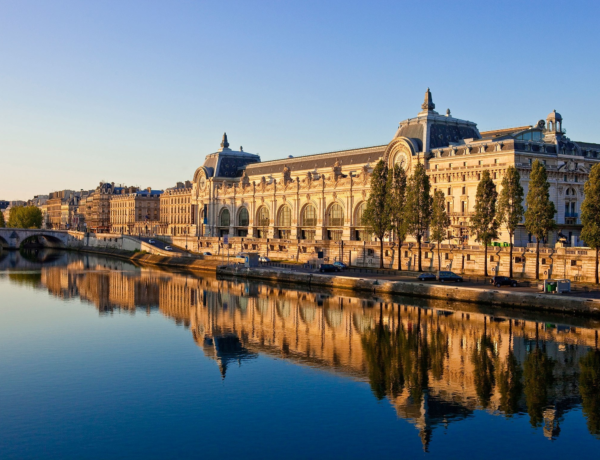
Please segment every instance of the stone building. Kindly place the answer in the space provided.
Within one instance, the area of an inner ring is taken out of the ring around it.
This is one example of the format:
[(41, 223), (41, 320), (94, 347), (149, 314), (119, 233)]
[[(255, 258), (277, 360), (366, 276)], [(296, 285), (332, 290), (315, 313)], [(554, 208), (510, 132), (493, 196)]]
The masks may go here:
[[(227, 234), (237, 243), (239, 237), (242, 249), (268, 250), (297, 253), (313, 253), (318, 248), (344, 256), (344, 248), (351, 250), (366, 263), (366, 258), (377, 255), (367, 247), (372, 243), (361, 219), (370, 189), (370, 176), (376, 163), (383, 159), (390, 167), (399, 162), (410, 176), (416, 163), (423, 163), (431, 180), (432, 190), (441, 189), (446, 196), (447, 208), (452, 220), (448, 244), (462, 246), (477, 245), (468, 229), (469, 217), (474, 209), (476, 188), (483, 171), (488, 169), (499, 191), (507, 166), (514, 166), (520, 171), (523, 188), (527, 191), (532, 162), (539, 158), (546, 166), (550, 183), (550, 194), (558, 211), (555, 218), (559, 228), (548, 238), (551, 246), (560, 238), (573, 246), (584, 244), (579, 239), (581, 228), (579, 215), (583, 194), (583, 186), (592, 165), (599, 161), (600, 144), (574, 141), (566, 136), (561, 115), (554, 110), (546, 118), (531, 125), (492, 131), (480, 132), (474, 122), (453, 117), (448, 109), (444, 116), (436, 112), (431, 93), (427, 90), (421, 110), (416, 117), (402, 121), (390, 142), (384, 145), (262, 162), (257, 155), (230, 149), (225, 134), (220, 150), (207, 156), (205, 162), (194, 174), (191, 201), (195, 214), (189, 233), (199, 236), (199, 245)], [(516, 246), (526, 246), (532, 239), (522, 224), (516, 233)], [(503, 228), (498, 241), (509, 242), (508, 234)], [(393, 249), (386, 249), (386, 257), (392, 257)]]
[(128, 234), (142, 234), (146, 235), (159, 233), (160, 225), (160, 197), (164, 191), (152, 190), (150, 187), (144, 190), (139, 190), (134, 187), (121, 189), (121, 194), (115, 194), (111, 195), (110, 204), (110, 223), (111, 231), (115, 233)]
[(99, 233), (109, 232), (111, 223), (110, 221), (111, 215), (110, 211), (111, 199), (112, 196), (121, 194), (124, 187), (120, 186), (115, 186), (114, 182), (111, 183), (101, 182), (92, 195), (91, 209), (87, 212), (84, 213), (87, 231)]
[(193, 224), (195, 224), (194, 215), (194, 207), (191, 203), (192, 184), (189, 180), (184, 182), (178, 182), (175, 187), (167, 189), (160, 197), (160, 233), (174, 236), (185, 235), (189, 235)]
[[(46, 203), (47, 207), (47, 213), (46, 228), (58, 230), (66, 229), (66, 222), (63, 222), (63, 205), (67, 205), (78, 196), (77, 192), (70, 190), (63, 190), (61, 191), (53, 192), (49, 194), (49, 197)], [(70, 209), (74, 209), (67, 206), (67, 215)], [(70, 206), (76, 206), (78, 203), (74, 203)]]

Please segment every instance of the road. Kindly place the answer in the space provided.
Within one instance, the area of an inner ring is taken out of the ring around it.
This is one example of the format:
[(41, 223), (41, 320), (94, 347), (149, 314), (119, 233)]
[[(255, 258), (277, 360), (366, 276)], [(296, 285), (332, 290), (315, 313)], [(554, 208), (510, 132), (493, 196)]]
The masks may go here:
[(153, 238), (139, 237), (138, 239), (155, 247), (159, 249), (167, 251), (165, 250), (166, 246), (171, 246), (172, 250), (167, 252), (172, 252), (175, 254), (184, 254), (188, 252), (184, 251), (186, 250), (180, 249), (168, 243), (164, 243), (163, 241)]
[[(281, 264), (271, 262), (268, 264), (261, 264), (262, 267), (272, 269), (291, 270), (303, 273), (317, 273), (327, 276), (341, 276), (366, 279), (378, 279), (382, 280), (415, 282), (423, 284), (442, 285), (452, 285), (456, 284), (462, 287), (485, 288), (492, 290), (507, 290), (519, 292), (525, 292), (531, 294), (542, 293), (537, 286), (544, 281), (528, 280), (523, 280), (520, 286), (515, 287), (505, 286), (500, 287), (492, 286), (489, 281), (489, 276), (487, 280), (482, 276), (465, 276), (463, 282), (457, 283), (443, 283), (436, 281), (418, 281), (415, 275), (396, 274), (399, 272), (383, 270), (364, 270), (352, 269), (335, 272), (319, 273), (318, 270), (307, 268), (301, 265), (283, 264), (285, 267), (277, 267)], [(558, 296), (568, 296), (600, 299), (600, 287), (584, 283), (572, 283), (572, 293), (555, 294)], [(517, 282), (521, 281), (517, 278)]]

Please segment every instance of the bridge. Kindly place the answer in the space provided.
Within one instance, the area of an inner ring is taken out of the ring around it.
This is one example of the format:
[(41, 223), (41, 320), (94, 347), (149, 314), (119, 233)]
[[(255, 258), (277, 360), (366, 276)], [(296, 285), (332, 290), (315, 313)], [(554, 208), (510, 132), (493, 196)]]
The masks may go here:
[(68, 231), (33, 229), (5, 228), (0, 228), (0, 246), (4, 249), (19, 249), (25, 243), (35, 243), (40, 244), (45, 247), (62, 248), (67, 248), (69, 237)]

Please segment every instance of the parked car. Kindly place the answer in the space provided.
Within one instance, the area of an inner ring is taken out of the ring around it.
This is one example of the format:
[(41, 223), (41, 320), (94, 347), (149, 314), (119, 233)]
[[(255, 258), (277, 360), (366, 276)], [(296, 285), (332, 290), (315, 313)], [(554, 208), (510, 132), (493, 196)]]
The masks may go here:
[(174, 249), (170, 246), (166, 246), (165, 249), (167, 251), (171, 251)]
[(438, 280), (441, 282), (460, 282), (464, 281), (462, 277), (450, 271), (440, 271), (438, 274)]
[(150, 240), (149, 238), (148, 243), (153, 244), (155, 243), (155, 240), (151, 239)]
[(202, 253), (204, 254), (203, 255), (207, 256), (211, 256), (213, 254), (210, 252), (206, 251)]
[(270, 259), (269, 258), (264, 256), (260, 256), (259, 258), (259, 262), (266, 263), (270, 262)]
[(495, 287), (500, 287), (506, 285), (513, 287), (517, 287), (518, 285), (517, 281), (508, 277), (504, 276), (493, 276), (490, 281), (491, 284), (497, 286)]
[(337, 261), (332, 264), (341, 270), (348, 268), (348, 266), (344, 263), (340, 261)]
[(420, 281), (435, 281), (436, 279), (436, 278), (435, 274), (431, 273), (424, 273), (422, 274), (421, 274), (416, 278)]
[(321, 264), (319, 268), (319, 272), (323, 273), (326, 272), (338, 272), (342, 270), (333, 264)]

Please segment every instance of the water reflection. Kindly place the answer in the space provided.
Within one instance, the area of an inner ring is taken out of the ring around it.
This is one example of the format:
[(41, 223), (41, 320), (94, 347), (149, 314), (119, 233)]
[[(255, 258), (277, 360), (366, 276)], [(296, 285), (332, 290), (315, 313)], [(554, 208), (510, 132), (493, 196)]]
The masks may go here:
[(69, 253), (45, 254), (23, 257), (17, 253), (9, 253), (0, 263), (7, 272), (10, 282), (45, 290), (59, 298), (78, 298), (95, 306), (101, 315), (159, 312), (191, 332), (192, 338), (205, 355), (217, 363), (222, 378), (226, 378), (228, 366), (248, 363), (260, 354), (274, 356), (368, 382), (375, 398), (389, 401), (399, 417), (413, 423), (427, 451), (436, 429), (472, 416), (477, 409), (506, 418), (524, 417), (548, 439), (558, 439), (565, 413), (581, 406), (590, 434), (600, 438), (600, 355), (597, 331), (592, 323), (582, 326), (561, 325), (539, 318), (535, 321), (506, 316), (494, 317), (482, 313), (455, 311), (432, 304), (426, 307), (388, 299), (363, 298), (342, 293), (312, 292), (258, 284), (227, 281), (137, 267), (123, 261)]

